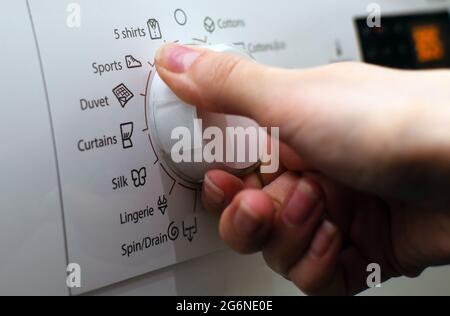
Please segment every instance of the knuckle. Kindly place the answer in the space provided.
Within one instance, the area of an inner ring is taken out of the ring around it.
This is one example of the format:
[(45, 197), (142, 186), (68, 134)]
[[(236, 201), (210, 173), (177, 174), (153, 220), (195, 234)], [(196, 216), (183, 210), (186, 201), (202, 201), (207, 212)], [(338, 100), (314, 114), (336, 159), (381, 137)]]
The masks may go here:
[[(202, 201), (202, 204), (205, 208), (208, 211), (212, 214), (218, 217), (219, 217), (224, 210), (225, 205), (220, 205), (216, 203), (213, 199), (210, 198), (207, 192), (203, 192), (201, 197)], [(205, 191), (204, 188), (203, 191)]]
[(222, 111), (220, 101), (227, 98), (227, 94), (229, 94), (232, 87), (232, 83), (238, 78), (235, 73), (242, 65), (242, 59), (237, 56), (207, 52), (205, 52), (204, 55), (203, 62), (196, 64), (196, 66), (192, 68), (190, 76), (191, 75), (196, 83), (196, 86), (202, 91), (199, 102), (207, 109), (214, 109), (214, 111)]
[(241, 62), (241, 59), (235, 56), (229, 55), (224, 55), (223, 57), (217, 58), (214, 65), (211, 70), (211, 81), (219, 87), (225, 86), (230, 80), (233, 74)]
[[(214, 60), (208, 67), (207, 76), (204, 77), (204, 81), (205, 92), (203, 96), (203, 100), (206, 104), (207, 107), (211, 107), (221, 111), (220, 106), (221, 106), (219, 100), (225, 100), (230, 92), (230, 89), (235, 78), (235, 74), (241, 65), (241, 59), (235, 56), (224, 54)], [(209, 102), (214, 102), (217, 103), (213, 105)]]
[(295, 285), (299, 289), (304, 293), (307, 295), (314, 295), (314, 294), (319, 292), (318, 286), (317, 282), (316, 282), (302, 273), (296, 273), (291, 270), (288, 274), (290, 278), (290, 279)]
[(236, 236), (233, 230), (221, 223), (219, 231), (221, 239), (223, 240), (226, 245), (234, 251), (240, 254), (245, 255), (252, 254), (258, 252), (261, 248), (258, 242), (250, 239)]
[(280, 256), (275, 255), (272, 251), (268, 251), (267, 250), (263, 251), (263, 257), (268, 267), (274, 271), (275, 272), (282, 276), (287, 277), (288, 273), (288, 267), (286, 263), (280, 258)]

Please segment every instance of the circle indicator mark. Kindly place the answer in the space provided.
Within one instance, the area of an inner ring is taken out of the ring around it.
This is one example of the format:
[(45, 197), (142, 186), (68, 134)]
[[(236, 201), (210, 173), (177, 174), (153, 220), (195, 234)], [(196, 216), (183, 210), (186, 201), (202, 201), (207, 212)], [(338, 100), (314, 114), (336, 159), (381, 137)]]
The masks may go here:
[(182, 26), (186, 25), (187, 23), (187, 16), (185, 12), (181, 9), (176, 9), (174, 13), (174, 16), (176, 23)]

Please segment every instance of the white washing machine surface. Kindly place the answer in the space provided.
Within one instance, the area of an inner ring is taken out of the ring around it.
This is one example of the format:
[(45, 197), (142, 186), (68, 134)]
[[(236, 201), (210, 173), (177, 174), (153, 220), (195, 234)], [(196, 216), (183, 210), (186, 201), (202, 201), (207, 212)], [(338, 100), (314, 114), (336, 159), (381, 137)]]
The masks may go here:
[[(289, 283), (269, 270), (259, 255), (242, 257), (227, 250), (218, 237), (216, 220), (201, 208), (199, 185), (175, 170), (161, 153), (161, 144), (156, 139), (150, 108), (155, 71), (153, 54), (161, 44), (175, 41), (200, 45), (226, 44), (244, 51), (259, 63), (289, 68), (311, 67), (339, 61), (360, 60), (403, 68), (449, 67), (449, 55), (425, 64), (414, 58), (408, 42), (402, 56), (391, 49), (398, 43), (390, 37), (373, 39), (364, 27), (369, 1), (293, 0), (162, 1), (144, 0), (3, 0), (0, 15), (0, 82), (1, 100), (0, 115), (2, 183), (0, 189), (0, 294), (77, 295), (81, 294), (150, 295), (294, 295), (301, 294)], [(379, 4), (392, 25), (407, 25), (408, 19), (423, 20), (447, 29), (449, 1), (401, 0), (379, 0)], [(394, 280), (365, 294), (450, 294), (450, 272), (448, 268), (430, 269), (417, 280)], [(81, 272), (81, 287), (67, 287), (67, 269)]]

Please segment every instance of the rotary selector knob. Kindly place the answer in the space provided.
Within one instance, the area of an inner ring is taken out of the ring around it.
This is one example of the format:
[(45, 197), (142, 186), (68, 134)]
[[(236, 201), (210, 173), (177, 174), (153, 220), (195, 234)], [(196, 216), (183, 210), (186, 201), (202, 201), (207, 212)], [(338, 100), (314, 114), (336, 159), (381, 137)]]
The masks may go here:
[[(199, 111), (195, 106), (187, 104), (177, 97), (156, 73), (152, 81), (147, 105), (149, 109), (148, 114), (151, 136), (156, 143), (158, 152), (173, 172), (182, 179), (191, 183), (201, 183), (207, 170), (220, 169), (239, 176), (244, 175), (252, 171), (259, 165), (259, 161), (251, 161), (250, 157), (256, 156), (248, 151), (254, 150), (256, 146), (245, 145), (245, 159), (238, 159), (237, 154), (240, 149), (242, 154), (242, 142), (237, 141), (235, 131), (242, 131), (251, 128), (258, 130), (259, 126), (255, 121), (244, 117)], [(204, 46), (215, 51), (235, 54), (249, 58), (248, 54), (231, 46), (225, 45)], [(214, 150), (210, 152), (212, 142), (217, 145)], [(246, 137), (244, 134), (239, 137)], [(241, 148), (237, 148), (240, 144)]]

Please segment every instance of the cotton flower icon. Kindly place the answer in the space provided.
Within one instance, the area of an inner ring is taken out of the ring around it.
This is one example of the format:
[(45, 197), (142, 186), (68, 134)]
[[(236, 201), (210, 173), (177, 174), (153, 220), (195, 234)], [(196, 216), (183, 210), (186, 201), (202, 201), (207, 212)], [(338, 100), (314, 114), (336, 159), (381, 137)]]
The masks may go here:
[(204, 20), (204, 26), (206, 31), (210, 33), (212, 33), (214, 32), (216, 27), (215, 24), (214, 20), (210, 17), (206, 17)]

